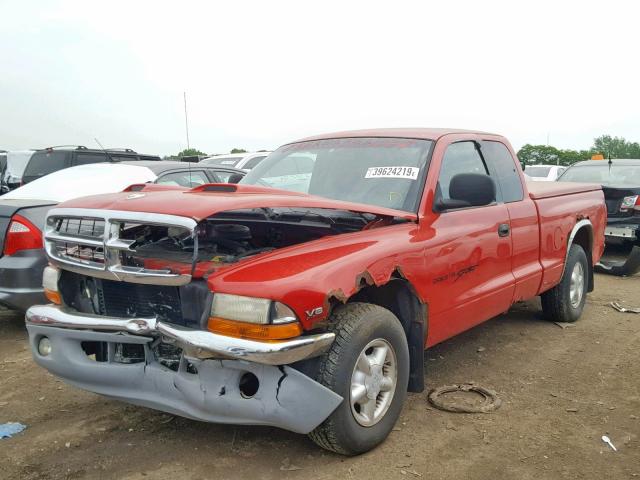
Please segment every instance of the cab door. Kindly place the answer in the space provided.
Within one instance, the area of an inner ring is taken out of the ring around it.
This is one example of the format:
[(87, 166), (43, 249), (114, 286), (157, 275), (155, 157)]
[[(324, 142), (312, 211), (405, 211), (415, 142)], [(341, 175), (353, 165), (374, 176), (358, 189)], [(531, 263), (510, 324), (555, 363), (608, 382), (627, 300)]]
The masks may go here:
[(515, 285), (513, 302), (531, 298), (538, 292), (542, 279), (542, 266), (539, 259), (540, 251), (540, 243), (539, 220), (537, 209), (532, 199), (525, 195), (524, 182), (515, 154), (503, 141), (493, 138), (488, 138), (481, 141), (482, 155), (491, 173), (497, 178), (501, 201), (506, 205), (509, 213), (512, 248), (512, 270), (515, 281)]
[(444, 141), (446, 145), (437, 145), (433, 155), (431, 176), (437, 172), (437, 180), (430, 182), (434, 192), (433, 205), (438, 197), (449, 198), (449, 183), (454, 176), (461, 173), (475, 173), (490, 176), (496, 185), (496, 201), (486, 206), (460, 208), (439, 212), (433, 212), (433, 221), (429, 227), (433, 234), (425, 249), (427, 273), (425, 277), (429, 308), (429, 320), (427, 345), (433, 345), (488, 319), (506, 311), (511, 305), (515, 284), (511, 262), (512, 250), (510, 224), (508, 209), (500, 200), (498, 184), (481, 153), (480, 140), (474, 137), (463, 139), (458, 135)]

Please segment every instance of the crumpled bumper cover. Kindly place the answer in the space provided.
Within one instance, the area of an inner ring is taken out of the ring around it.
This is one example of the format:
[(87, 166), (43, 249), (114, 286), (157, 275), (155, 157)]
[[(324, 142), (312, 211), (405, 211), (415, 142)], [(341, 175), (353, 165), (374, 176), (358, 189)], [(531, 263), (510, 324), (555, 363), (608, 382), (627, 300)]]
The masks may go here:
[[(74, 386), (112, 398), (197, 420), (218, 423), (273, 426), (299, 433), (308, 433), (325, 420), (342, 401), (342, 397), (295, 369), (285, 365), (278, 366), (237, 359), (191, 358), (184, 354), (177, 371), (167, 368), (155, 359), (150, 343), (158, 340), (150, 335), (136, 335), (121, 331), (116, 332), (66, 328), (27, 321), (30, 345), (35, 362)], [(118, 363), (110, 354), (106, 362), (98, 362), (88, 356), (82, 348), (82, 342), (106, 342), (111, 353), (117, 344), (142, 344), (145, 351), (145, 361), (138, 363)], [(257, 392), (249, 398), (240, 392), (240, 378), (248, 372), (254, 373), (260, 383)], [(38, 352), (38, 344), (43, 337), (47, 337), (51, 345), (51, 352), (45, 357)]]
[(200, 358), (215, 358), (241, 359), (254, 362), (273, 365), (291, 364), (320, 354), (328, 349), (335, 337), (335, 333), (326, 333), (302, 336), (288, 340), (267, 342), (235, 338), (206, 331), (182, 327), (163, 322), (153, 318), (120, 318), (82, 313), (60, 306), (51, 304), (32, 306), (26, 313), (27, 324), (48, 326), (65, 329), (108, 331), (167, 338), (180, 347), (191, 357)]

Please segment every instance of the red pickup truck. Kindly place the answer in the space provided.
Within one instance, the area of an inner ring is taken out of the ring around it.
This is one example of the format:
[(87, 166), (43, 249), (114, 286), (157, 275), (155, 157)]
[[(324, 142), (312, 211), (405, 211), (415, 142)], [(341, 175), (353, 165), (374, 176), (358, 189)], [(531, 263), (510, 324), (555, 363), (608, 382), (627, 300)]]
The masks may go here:
[(320, 446), (349, 456), (368, 451), (384, 440), (398, 418), (407, 393), (424, 390), (423, 350), (508, 310), (515, 302), (541, 296), (544, 315), (551, 320), (573, 322), (581, 316), (587, 292), (594, 289), (593, 267), (603, 254), (606, 210), (600, 185), (551, 183), (526, 184), (513, 149), (504, 137), (487, 133), (438, 129), (381, 129), (322, 135), (285, 145), (273, 153), (237, 184), (209, 184), (190, 189), (137, 184), (118, 194), (99, 195), (65, 202), (49, 212), (43, 238), (50, 263), (42, 281), (51, 304), (28, 309), (27, 326), (35, 362), (73, 385), (110, 397), (203, 421), (276, 426), (308, 435)]

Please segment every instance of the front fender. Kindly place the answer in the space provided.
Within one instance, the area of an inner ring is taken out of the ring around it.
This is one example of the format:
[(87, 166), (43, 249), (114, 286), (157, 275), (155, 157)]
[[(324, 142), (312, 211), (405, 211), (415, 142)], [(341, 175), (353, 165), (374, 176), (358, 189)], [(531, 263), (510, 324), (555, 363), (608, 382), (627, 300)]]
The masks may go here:
[(398, 272), (410, 281), (414, 274), (424, 268), (423, 245), (417, 241), (418, 226), (413, 222), (352, 233), (333, 236), (278, 250), (240, 263), (232, 267), (215, 273), (208, 278), (208, 285), (212, 291), (239, 295), (268, 298), (284, 303), (294, 310), (305, 329), (312, 329), (314, 324), (328, 317), (331, 299), (344, 302), (364, 286), (373, 284), (380, 285), (387, 283), (394, 273)]

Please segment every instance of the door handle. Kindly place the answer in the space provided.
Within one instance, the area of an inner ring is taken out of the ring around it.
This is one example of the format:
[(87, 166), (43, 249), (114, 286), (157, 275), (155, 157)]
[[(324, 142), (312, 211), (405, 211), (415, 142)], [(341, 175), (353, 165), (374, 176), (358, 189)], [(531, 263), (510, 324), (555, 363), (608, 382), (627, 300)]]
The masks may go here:
[(510, 232), (510, 228), (509, 224), (505, 223), (499, 225), (498, 229), (498, 233), (500, 237), (505, 237), (509, 236)]

